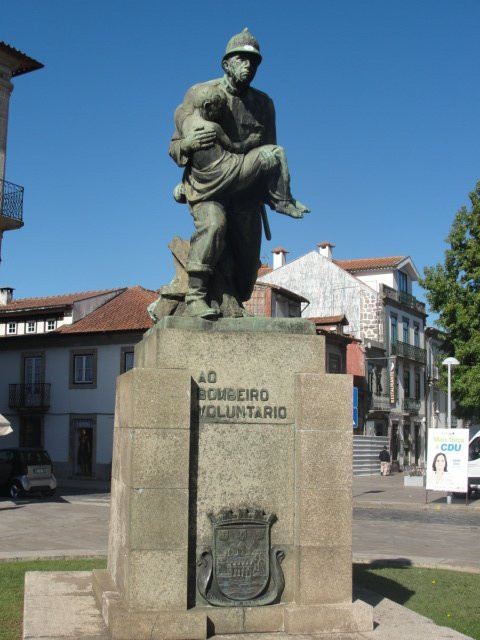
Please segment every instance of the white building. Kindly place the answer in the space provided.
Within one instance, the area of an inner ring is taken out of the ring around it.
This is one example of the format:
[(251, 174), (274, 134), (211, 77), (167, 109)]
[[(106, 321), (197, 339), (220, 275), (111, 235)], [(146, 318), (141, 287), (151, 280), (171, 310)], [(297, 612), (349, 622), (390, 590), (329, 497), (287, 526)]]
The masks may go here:
[(113, 423), (116, 379), (118, 375), (132, 367), (134, 346), (152, 324), (146, 308), (159, 294), (139, 287), (105, 290), (41, 298), (12, 300), (12, 289), (0, 289), (0, 412), (12, 423), (13, 433), (2, 438), (1, 446), (41, 446), (48, 450), (53, 460), (56, 474), (61, 477), (109, 478), (112, 455)]
[(359, 390), (363, 394), (362, 413), (359, 432), (367, 436), (388, 436), (393, 460), (401, 466), (423, 462), (425, 453), (426, 429), (425, 394), (426, 384), (425, 305), (412, 296), (412, 283), (418, 280), (419, 275), (413, 261), (407, 256), (397, 256), (347, 260), (334, 260), (332, 252), (334, 245), (326, 242), (318, 244), (319, 249), (287, 263), (284, 249), (278, 250), (279, 256), (274, 257), (274, 270), (261, 276), (258, 280), (281, 286), (307, 298), (311, 303), (302, 310), (302, 316), (308, 317), (345, 315), (349, 322), (346, 331), (362, 341), (364, 346), (365, 388)]

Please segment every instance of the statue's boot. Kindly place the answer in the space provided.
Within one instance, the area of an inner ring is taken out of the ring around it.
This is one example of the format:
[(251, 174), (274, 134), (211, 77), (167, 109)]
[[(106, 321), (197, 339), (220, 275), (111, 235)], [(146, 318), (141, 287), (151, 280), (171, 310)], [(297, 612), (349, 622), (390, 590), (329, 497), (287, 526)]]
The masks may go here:
[(233, 318), (244, 317), (249, 317), (252, 315), (244, 308), (242, 304), (238, 302), (234, 296), (230, 294), (224, 293), (221, 300), (220, 309), (224, 318), (227, 317)]
[(186, 315), (194, 317), (200, 317), (206, 319), (214, 319), (218, 317), (220, 313), (219, 310), (211, 308), (206, 301), (207, 293), (207, 285), (209, 277), (209, 274), (201, 273), (196, 273), (193, 275), (189, 275), (188, 282), (188, 290), (185, 297), (186, 307)]

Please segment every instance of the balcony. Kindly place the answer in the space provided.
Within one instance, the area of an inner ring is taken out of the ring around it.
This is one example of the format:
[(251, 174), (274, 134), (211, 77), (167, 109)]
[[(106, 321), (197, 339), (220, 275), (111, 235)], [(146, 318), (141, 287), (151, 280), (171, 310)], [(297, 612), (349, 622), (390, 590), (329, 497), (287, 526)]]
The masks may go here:
[(399, 291), (385, 285), (383, 285), (383, 296), (389, 299), (394, 300), (404, 305), (409, 308), (424, 314), (426, 313), (426, 309), (425, 304), (416, 299), (416, 298), (407, 292)]
[(20, 410), (35, 410), (46, 411), (50, 406), (50, 383), (33, 383), (29, 384), (9, 384), (9, 408)]
[(370, 406), (369, 411), (390, 411), (391, 405), (390, 400), (390, 396), (381, 394), (378, 395), (373, 393), (370, 397)]
[(416, 362), (422, 364), (426, 364), (426, 350), (404, 342), (397, 340), (391, 342), (390, 347), (390, 353), (393, 355), (397, 355)]
[(403, 411), (406, 413), (414, 414), (418, 414), (421, 405), (421, 401), (414, 398), (404, 398), (403, 401)]
[(23, 202), (24, 188), (18, 185), (2, 180), (0, 180), (0, 230), (9, 230), (18, 228), (23, 226)]

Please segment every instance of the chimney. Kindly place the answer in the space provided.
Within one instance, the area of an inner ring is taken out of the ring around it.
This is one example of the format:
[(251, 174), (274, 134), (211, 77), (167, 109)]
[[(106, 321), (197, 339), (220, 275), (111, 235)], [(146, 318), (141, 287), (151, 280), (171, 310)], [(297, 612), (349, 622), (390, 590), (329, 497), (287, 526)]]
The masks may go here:
[(318, 243), (316, 244), (319, 248), (319, 253), (323, 256), (329, 260), (332, 260), (333, 256), (333, 254), (332, 250), (335, 246), (335, 245), (327, 241)]
[(0, 288), (0, 306), (6, 305), (10, 303), (12, 301), (14, 289), (9, 287), (2, 287), (4, 288)]
[(281, 247), (277, 247), (271, 251), (273, 255), (273, 270), (283, 266), (286, 264), (286, 255), (288, 252), (287, 250)]

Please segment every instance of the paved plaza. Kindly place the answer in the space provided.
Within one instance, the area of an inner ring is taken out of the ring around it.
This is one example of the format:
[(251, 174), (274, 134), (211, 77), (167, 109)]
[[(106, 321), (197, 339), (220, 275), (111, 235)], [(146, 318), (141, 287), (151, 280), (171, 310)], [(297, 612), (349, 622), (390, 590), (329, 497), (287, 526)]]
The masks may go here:
[[(454, 498), (452, 505), (447, 505), (445, 494), (429, 492), (426, 504), (424, 488), (404, 488), (402, 473), (387, 477), (375, 476), (353, 478), (354, 512), (353, 551), (354, 561), (395, 560), (430, 566), (449, 566), (480, 571), (480, 558), (473, 550), (473, 545), (480, 535), (480, 499), (473, 500), (466, 506), (465, 501)], [(4, 498), (0, 499), (0, 559), (75, 556), (105, 556), (107, 548), (110, 498), (107, 483), (94, 490), (85, 484), (61, 488), (56, 498), (46, 500), (35, 497), (14, 502)]]
[[(353, 548), (354, 561), (395, 563), (458, 568), (480, 572), (480, 561), (472, 549), (480, 534), (480, 500), (473, 500), (466, 506), (464, 501), (455, 499), (451, 505), (446, 504), (446, 494), (429, 493), (426, 500), (425, 490), (418, 488), (404, 488), (401, 473), (385, 478), (379, 476), (355, 478), (353, 484), (354, 509)], [(7, 499), (0, 499), (0, 560), (29, 558), (84, 557), (106, 556), (110, 498), (107, 484), (94, 491), (85, 484), (60, 489), (57, 497), (49, 500), (34, 498), (13, 502)], [(434, 625), (431, 621), (383, 597), (368, 591), (356, 589), (354, 595), (374, 606), (375, 629), (371, 633), (322, 636), (323, 640), (448, 640), (461, 640), (467, 637), (452, 630)], [(108, 640), (101, 618), (95, 608), (92, 594), (85, 588), (79, 595), (76, 605), (83, 616), (88, 613), (89, 621), (96, 620), (95, 640)], [(72, 638), (66, 635), (47, 636), (41, 626), (43, 617), (32, 612), (31, 638)], [(286, 634), (248, 635), (249, 640), (287, 640)], [(219, 640), (240, 640), (240, 636), (218, 636)], [(59, 620), (58, 633), (63, 634), (65, 621)], [(48, 624), (54, 624), (54, 618), (48, 618)]]

